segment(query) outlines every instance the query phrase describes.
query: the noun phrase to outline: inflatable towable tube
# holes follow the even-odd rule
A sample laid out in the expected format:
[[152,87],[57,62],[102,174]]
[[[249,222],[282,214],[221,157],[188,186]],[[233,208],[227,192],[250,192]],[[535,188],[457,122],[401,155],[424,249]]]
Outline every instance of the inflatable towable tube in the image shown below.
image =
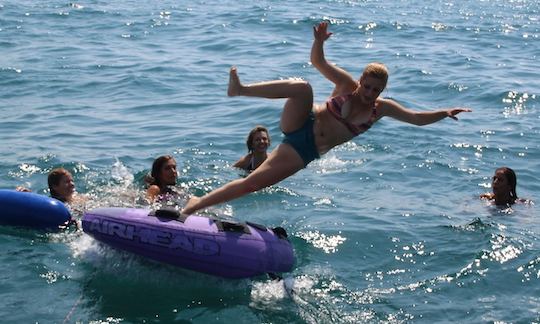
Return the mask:
[[97,240],[119,249],[127,251],[169,264],[204,273],[229,278],[245,278],[270,273],[290,272],[294,263],[294,256],[292,247],[286,236],[285,230],[281,228],[271,229],[261,225],[249,223],[234,223],[196,215],[186,216],[173,209],[167,209],[152,211],[148,209],[120,208],[98,208],[85,213],[82,219],[83,230]]
[[58,200],[46,196],[28,192],[20,192],[13,190],[0,189],[0,224],[5,225],[30,227],[41,229],[56,229],[67,224],[71,219],[70,213],[64,204]]

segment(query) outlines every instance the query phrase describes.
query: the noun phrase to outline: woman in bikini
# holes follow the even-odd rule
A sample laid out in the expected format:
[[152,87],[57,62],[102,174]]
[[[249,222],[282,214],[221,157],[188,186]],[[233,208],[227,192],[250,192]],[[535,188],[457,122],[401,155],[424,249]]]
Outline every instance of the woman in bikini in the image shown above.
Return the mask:
[[146,177],[145,181],[147,182],[148,186],[146,196],[149,202],[153,202],[157,200],[162,200],[167,198],[176,194],[172,186],[176,185],[177,177],[177,165],[175,159],[169,155],[164,155],[155,159],[152,165],[152,169],[150,175]]
[[421,126],[437,122],[448,117],[456,120],[459,113],[472,111],[465,108],[454,108],[421,112],[409,110],[392,100],[378,97],[386,86],[388,75],[387,67],[380,63],[370,63],[363,72],[359,80],[355,80],[348,72],[326,61],[323,50],[323,43],[332,35],[327,30],[327,23],[323,22],[314,27],[314,40],[311,52],[311,61],[318,71],[335,84],[331,99],[321,106],[313,105],[313,95],[311,86],[304,80],[280,80],[244,85],[240,81],[235,67],[231,68],[228,91],[228,96],[245,96],[269,98],[286,98],[280,121],[280,127],[285,136],[281,144],[272,151],[264,163],[245,178],[235,180],[201,197],[192,197],[182,212],[188,215],[200,209],[237,198],[272,185],[294,174],[334,147],[348,141],[367,130],[382,117],[388,116],[403,122]]
[[249,133],[246,141],[246,145],[248,150],[248,154],[239,159],[233,166],[239,168],[243,169],[248,172],[251,172],[261,165],[268,157],[267,150],[270,145],[270,137],[268,131],[265,127],[259,125],[253,128]]

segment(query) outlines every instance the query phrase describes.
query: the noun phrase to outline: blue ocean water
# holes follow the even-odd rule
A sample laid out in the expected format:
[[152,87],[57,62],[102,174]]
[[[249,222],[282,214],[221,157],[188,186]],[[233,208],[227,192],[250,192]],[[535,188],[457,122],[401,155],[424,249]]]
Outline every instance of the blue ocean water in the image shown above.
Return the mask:
[[[78,191],[91,196],[86,208],[101,206],[135,206],[144,188],[143,179],[155,157],[171,153],[179,163],[181,186],[197,196],[243,175],[230,166],[245,152],[245,135],[256,123],[268,126],[274,147],[280,141],[279,118],[283,101],[226,97],[229,66],[236,65],[244,82],[301,76],[313,85],[317,102],[324,102],[333,88],[309,63],[313,25],[326,18],[334,34],[324,47],[328,59],[358,76],[369,61],[384,61],[391,73],[386,95],[415,110],[460,106],[470,107],[474,112],[419,128],[385,118],[364,134],[335,149],[294,176],[273,187],[212,209],[212,213],[287,229],[298,260],[292,272],[286,275],[286,286],[295,292],[289,296],[282,283],[263,278],[235,281],[215,278],[159,264],[101,246],[83,233],[75,231],[51,234],[5,227],[0,228],[0,318],[7,323],[168,323],[172,322],[217,323],[334,323],[483,322],[514,323],[540,322],[540,217],[536,204],[540,187],[539,97],[540,3],[533,1],[376,1],[145,1],[0,1],[0,189],[23,185],[46,195],[46,173],[59,165],[73,171]],[[511,166],[518,174],[518,195],[535,201],[500,210],[477,198],[490,189],[490,179],[496,167]]]

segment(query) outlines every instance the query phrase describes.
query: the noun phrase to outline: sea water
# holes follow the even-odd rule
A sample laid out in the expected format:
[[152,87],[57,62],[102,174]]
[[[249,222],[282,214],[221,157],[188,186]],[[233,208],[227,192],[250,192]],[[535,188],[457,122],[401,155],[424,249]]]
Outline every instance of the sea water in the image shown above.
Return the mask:
[[[539,102],[540,88],[540,3],[526,0],[446,1],[152,1],[21,1],[3,0],[0,9],[0,188],[23,186],[47,195],[46,175],[54,167],[65,167],[73,173],[78,191],[90,197],[85,209],[103,206],[138,206],[144,191],[144,179],[154,158],[168,153],[176,158],[180,172],[179,185],[191,194],[201,195],[244,174],[230,166],[246,152],[245,136],[258,123],[269,128],[273,148],[282,140],[278,122],[284,101],[226,96],[229,66],[237,65],[242,81],[249,82],[296,77],[310,81],[317,102],[322,102],[332,93],[332,86],[309,62],[313,25],[327,19],[332,36],[325,44],[326,57],[358,78],[367,62],[383,61],[390,70],[390,82],[383,94],[414,110],[469,106],[474,112],[460,114],[458,122],[448,119],[421,128],[385,118],[366,133],[338,147],[285,181],[262,191],[209,209],[208,213],[285,228],[294,247],[297,263],[282,283],[264,277],[242,280],[220,279],[161,264],[102,246],[81,231],[46,233],[7,227],[0,228],[0,321],[7,323],[229,323],[322,323],[487,322],[510,323],[540,322],[540,220],[537,206],[540,178]],[[490,189],[491,176],[498,166],[510,166],[518,175],[518,195],[534,202],[500,210],[477,197]]]

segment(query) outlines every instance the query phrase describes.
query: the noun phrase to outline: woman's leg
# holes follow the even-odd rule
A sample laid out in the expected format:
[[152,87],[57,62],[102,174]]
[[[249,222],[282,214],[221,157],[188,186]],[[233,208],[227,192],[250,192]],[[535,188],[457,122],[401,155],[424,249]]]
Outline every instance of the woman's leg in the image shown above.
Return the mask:
[[[181,213],[189,214],[206,207],[231,200],[272,185],[292,175],[304,167],[304,162],[298,153],[288,144],[280,144],[262,164],[247,177],[235,180],[201,197],[192,197]],[[247,85],[242,85],[237,74],[237,70],[234,66],[230,71],[230,75],[228,91],[228,96],[246,96],[270,98],[287,98],[283,111],[280,124],[283,132],[292,132],[302,127],[311,112],[313,104],[313,95],[311,87],[308,82],[296,80],[282,80],[265,82]]]
[[271,99],[284,98],[288,99],[284,106],[280,122],[281,130],[286,133],[292,132],[300,128],[304,123],[308,117],[313,107],[313,94],[312,89],[308,82],[300,80],[281,80],[258,83],[246,85],[242,85],[238,76],[236,68],[232,67],[230,71],[230,75],[228,91],[228,96],[245,96],[269,98]]
[[188,202],[182,212],[184,214],[191,214],[196,211],[210,206],[231,200],[272,185],[292,175],[304,167],[304,162],[295,150],[289,144],[280,144],[261,165],[245,178],[241,178],[228,183],[221,187],[216,189],[202,197],[192,197]]

